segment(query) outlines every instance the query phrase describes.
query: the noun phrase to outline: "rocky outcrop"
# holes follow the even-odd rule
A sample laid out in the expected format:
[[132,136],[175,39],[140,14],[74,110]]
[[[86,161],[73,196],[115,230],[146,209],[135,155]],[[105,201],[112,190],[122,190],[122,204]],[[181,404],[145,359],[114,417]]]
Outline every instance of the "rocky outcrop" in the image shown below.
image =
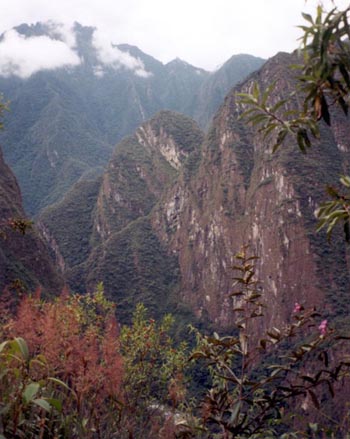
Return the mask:
[[198,150],[203,140],[203,134],[192,120],[180,114],[163,111],[137,129],[134,135],[126,138],[117,146],[114,154],[103,177],[102,183],[97,202],[95,221],[95,235],[99,235],[97,239],[104,241],[112,234],[120,230],[136,219],[148,215],[154,206],[158,202],[165,190],[174,180],[189,156]]

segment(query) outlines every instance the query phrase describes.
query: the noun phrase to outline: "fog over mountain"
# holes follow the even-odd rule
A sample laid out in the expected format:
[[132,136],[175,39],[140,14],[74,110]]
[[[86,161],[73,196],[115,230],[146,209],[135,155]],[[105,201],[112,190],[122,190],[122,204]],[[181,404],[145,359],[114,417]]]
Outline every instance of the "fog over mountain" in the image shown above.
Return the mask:
[[32,215],[59,199],[80,179],[101,173],[108,161],[116,143],[159,110],[170,109],[195,117],[203,126],[207,125],[229,89],[249,73],[262,65],[263,60],[249,55],[241,55],[212,74],[178,59],[165,65],[136,47],[125,44],[116,44],[108,40],[101,30],[76,23],[72,28],[51,22],[32,25],[23,24],[3,34],[0,40],[0,87],[5,99],[10,101],[10,112],[5,115],[5,130],[0,137],[5,157],[17,176],[22,190],[25,208]]
[[[165,64],[178,56],[193,65],[212,71],[216,69],[234,54],[243,53],[250,53],[263,58],[267,58],[280,51],[292,51],[299,46],[298,38],[302,32],[297,26],[302,22],[301,11],[312,14],[315,10],[318,0],[270,0],[263,2],[261,0],[231,1],[224,0],[215,5],[209,0],[179,0],[175,2],[166,2],[159,0],[130,0],[126,2],[111,0],[62,0],[58,3],[41,0],[13,0],[7,3],[0,17],[0,33],[23,23],[45,22],[52,19],[65,23],[68,28],[75,20],[87,26],[92,26],[102,30],[109,40],[116,43],[125,42],[139,47]],[[322,3],[329,11],[333,6],[332,0],[323,0]],[[341,8],[349,3],[344,0],[337,0],[336,4]]]
[[[76,38],[77,25],[70,27],[61,23],[49,22],[42,24],[38,24],[30,27],[23,25],[5,32],[2,36],[0,42],[0,75],[7,77],[12,75],[25,79],[42,70],[52,70],[65,67],[71,67],[81,65],[85,60],[80,56]],[[116,70],[122,67],[129,69],[138,75],[147,77],[148,73],[144,69],[143,62],[120,50],[99,30],[93,29],[90,48],[96,52],[96,71],[100,75],[106,65]]]

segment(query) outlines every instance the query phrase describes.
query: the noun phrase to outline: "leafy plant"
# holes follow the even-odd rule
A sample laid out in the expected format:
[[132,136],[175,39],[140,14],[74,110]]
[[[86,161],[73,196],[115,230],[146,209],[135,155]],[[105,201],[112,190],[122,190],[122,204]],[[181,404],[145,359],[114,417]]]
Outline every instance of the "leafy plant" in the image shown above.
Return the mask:
[[[304,32],[301,49],[304,63],[290,66],[301,72],[295,77],[296,89],[285,98],[273,103],[273,93],[276,83],[271,84],[265,91],[261,92],[258,84],[254,82],[252,93],[239,93],[240,104],[249,108],[243,112],[241,117],[245,118],[255,126],[259,126],[259,132],[272,141],[274,152],[278,149],[289,134],[295,137],[300,150],[304,153],[311,144],[310,138],[319,138],[319,127],[317,123],[321,119],[330,126],[331,122],[329,107],[338,104],[344,113],[348,114],[348,105],[347,98],[350,91],[350,47],[347,40],[350,36],[350,30],[348,22],[350,7],[340,12],[335,8],[327,13],[319,6],[314,20],[310,14],[302,14],[308,25],[299,26]],[[295,96],[302,97],[302,105],[298,108],[291,109],[289,104],[295,101]]]
[[327,188],[327,192],[333,199],[322,204],[317,212],[317,217],[319,218],[318,231],[325,227],[327,228],[327,232],[328,238],[330,238],[333,230],[337,223],[343,222],[344,232],[346,241],[350,243],[350,228],[349,224],[350,216],[350,176],[340,176],[340,182],[347,192],[345,195],[341,193],[333,187],[329,186]]
[[[123,372],[122,361],[119,351],[117,327],[114,316],[114,305],[105,299],[101,288],[93,294],[79,295],[69,295],[67,291],[63,291],[62,296],[52,302],[42,301],[38,293],[36,297],[24,297],[19,304],[16,315],[7,321],[3,327],[3,336],[8,338],[15,337],[16,344],[6,342],[2,345],[8,349],[6,357],[2,356],[2,367],[6,372],[2,384],[1,394],[8,395],[3,407],[12,401],[16,405],[9,411],[5,411],[7,417],[2,420],[6,425],[5,432],[17,437],[15,432],[23,422],[18,420],[22,413],[28,413],[28,418],[33,425],[33,437],[48,437],[91,438],[112,437],[112,433],[118,430],[120,408],[123,397],[121,387]],[[56,411],[46,423],[46,417],[40,420],[36,412],[31,409],[33,405],[41,404],[41,408],[51,413],[52,398],[59,399],[54,407]],[[45,436],[39,436],[41,424],[45,425]],[[17,351],[13,352],[17,345]]]
[[[248,257],[245,247],[237,256],[238,264],[233,267],[239,272],[235,280],[235,290],[232,294],[236,319],[236,335],[220,337],[216,332],[213,336],[203,336],[197,331],[198,346],[192,356],[193,360],[201,359],[206,361],[212,377],[212,384],[206,395],[202,405],[203,425],[207,430],[210,437],[214,434],[221,438],[253,438],[280,437],[287,425],[289,433],[293,425],[293,415],[297,414],[296,400],[308,398],[320,412],[322,408],[316,389],[327,387],[330,396],[334,396],[334,383],[345,376],[350,364],[346,359],[332,364],[329,360],[328,351],[340,338],[329,326],[327,320],[317,323],[320,318],[319,314],[313,310],[307,311],[299,304],[295,304],[293,321],[282,328],[273,327],[260,338],[253,335],[258,325],[256,320],[263,316],[263,304],[262,293],[255,278],[255,256]],[[271,359],[278,348],[279,356],[276,362]],[[286,434],[282,437],[293,437]]]
[[62,410],[61,400],[57,398],[55,387],[65,385],[58,380],[53,380],[46,375],[47,369],[47,363],[45,357],[40,354],[36,355],[31,355],[27,344],[23,338],[17,337],[11,340],[7,340],[0,344],[0,389],[1,393],[0,408],[0,438],[24,438],[28,439],[35,438],[54,437],[57,417]]
[[[239,102],[243,109],[241,117],[257,127],[264,139],[268,139],[271,143],[273,153],[277,150],[289,136],[295,139],[301,151],[305,153],[312,144],[312,140],[320,138],[319,121],[324,121],[327,125],[331,126],[331,107],[337,105],[345,115],[348,115],[350,86],[350,28],[349,24],[350,6],[340,11],[335,7],[327,13],[320,4],[317,8],[315,19],[309,14],[302,13],[303,17],[307,23],[299,27],[303,30],[302,44],[300,51],[302,55],[302,64],[290,66],[300,72],[295,78],[296,89],[283,99],[277,98],[274,94],[275,84],[271,84],[263,93],[258,84],[254,83],[251,93],[239,93]],[[343,221],[346,240],[349,241],[349,197],[340,195],[335,188],[328,187],[328,192],[333,200],[322,204],[318,212],[319,222],[318,231],[327,225],[327,233],[329,237],[337,222]],[[347,187],[349,177],[345,176],[341,178],[342,184]]]
[[[174,323],[174,319],[171,315],[167,315],[158,323],[147,317],[147,310],[144,305],[138,304],[134,314],[131,326],[123,326],[120,337],[120,347],[123,358],[124,374],[123,384],[124,394],[123,416],[126,430],[130,436],[139,438],[154,437],[150,433],[157,425],[164,426],[164,420],[172,413],[171,419],[176,409],[182,405],[186,395],[186,388],[184,380],[184,373],[187,366],[188,355],[186,342],[176,346],[169,334],[171,328]],[[174,430],[174,422],[172,421],[172,427]]]

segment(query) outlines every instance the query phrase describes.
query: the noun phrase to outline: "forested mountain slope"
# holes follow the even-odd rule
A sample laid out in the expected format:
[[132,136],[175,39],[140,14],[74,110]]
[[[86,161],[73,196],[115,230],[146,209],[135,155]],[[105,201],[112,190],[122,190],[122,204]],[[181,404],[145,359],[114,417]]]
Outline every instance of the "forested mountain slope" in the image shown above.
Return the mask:
[[102,179],[75,185],[61,202],[46,209],[40,217],[39,225],[50,242],[55,242],[56,258],[74,290],[93,289],[98,282],[103,281],[106,293],[117,302],[119,312],[128,318],[136,302],[143,302],[156,313],[169,308],[170,304],[179,306],[176,295],[180,286],[179,268],[176,256],[169,253],[167,248],[159,239],[151,226],[151,211],[162,198],[167,189],[173,185],[180,174],[190,174],[200,158],[200,149],[204,135],[194,121],[178,113],[163,111],[137,129],[134,135],[125,138],[116,148]]
[[41,285],[46,292],[57,293],[63,285],[63,281],[57,273],[49,256],[48,249],[44,240],[40,237],[35,228],[27,229],[24,236],[19,230],[15,230],[8,225],[15,220],[24,219],[25,215],[22,205],[20,190],[15,177],[4,161],[1,150],[0,151],[0,291],[3,291],[5,287],[12,288],[18,287],[24,291],[32,290]]

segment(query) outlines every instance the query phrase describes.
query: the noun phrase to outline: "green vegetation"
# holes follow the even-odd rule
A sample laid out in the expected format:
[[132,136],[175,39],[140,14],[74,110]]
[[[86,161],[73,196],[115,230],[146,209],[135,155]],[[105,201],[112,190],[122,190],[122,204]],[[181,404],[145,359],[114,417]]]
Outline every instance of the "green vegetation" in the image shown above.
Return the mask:
[[85,261],[91,249],[89,239],[92,233],[93,223],[93,210],[95,206],[101,181],[101,178],[93,180],[85,180],[77,182],[60,203],[57,203],[44,210],[39,219],[39,223],[43,223],[45,227],[54,238],[59,248],[60,253],[63,257],[66,263],[71,269]]
[[[234,289],[229,296],[234,324],[231,334],[209,336],[192,327],[198,343],[191,352],[186,342],[176,343],[170,335],[182,336],[168,310],[177,311],[181,324],[192,316],[179,303],[179,263],[176,256],[165,249],[154,231],[150,213],[178,173],[188,180],[197,169],[201,134],[188,119],[165,112],[150,122],[158,137],[163,129],[188,156],[184,161],[184,171],[175,171],[161,154],[157,155],[150,141],[145,148],[136,136],[127,138],[119,145],[101,187],[98,181],[81,181],[75,189],[91,194],[84,204],[75,198],[75,190],[66,196],[65,205],[71,215],[55,225],[68,228],[60,244],[71,269],[82,268],[89,288],[103,279],[108,299],[99,284],[94,294],[70,295],[65,289],[60,297],[49,301],[42,300],[38,291],[35,297],[25,296],[17,304],[5,299],[1,302],[0,387],[0,439],[84,439],[146,439],[157,438],[240,439],[344,437],[350,432],[348,407],[337,407],[337,392],[348,388],[350,362],[347,354],[349,333],[339,334],[337,327],[349,330],[347,298],[341,294],[349,284],[345,250],[335,236],[337,251],[343,258],[343,263],[334,260],[329,247],[320,244],[320,236],[309,239],[318,259],[318,268],[326,273],[328,298],[333,310],[324,309],[322,316],[314,308],[306,311],[301,303],[290,304],[290,314],[281,327],[270,327],[266,332],[259,322],[264,316],[265,304],[262,287],[256,278],[256,255],[250,256],[244,247],[236,257]],[[319,7],[316,20],[304,15],[311,27],[305,27],[303,82],[304,104],[288,121],[274,114],[290,101],[282,100],[269,107],[268,98],[275,90],[273,86],[263,93],[255,85],[252,95],[244,94],[240,104],[252,106],[245,113],[255,125],[261,124],[260,135],[266,139],[277,129],[275,141],[276,159],[295,179],[295,192],[290,199],[282,201],[274,207],[278,212],[296,202],[305,215],[303,219],[309,232],[314,226],[313,209],[321,197],[320,185],[326,178],[334,179],[342,165],[340,152],[313,149],[304,157],[289,144],[283,148],[278,148],[291,135],[304,153],[311,144],[308,129],[314,137],[322,136],[324,127],[317,125],[318,119],[330,124],[328,96],[333,94],[343,113],[347,112],[348,67],[340,52],[348,47],[342,40],[348,35],[347,13],[332,11],[322,23],[322,11]],[[349,198],[329,188],[333,200],[320,208],[321,228],[327,226],[330,233],[338,222],[345,221],[345,238],[349,237]],[[252,147],[242,127],[236,147],[238,162],[244,162],[243,149],[248,145],[246,166],[241,167],[246,187],[251,176]],[[208,138],[208,151],[218,164],[222,159],[218,146],[218,133],[214,127]],[[70,253],[80,246],[80,234],[70,241],[69,233],[79,228],[85,238],[78,256]],[[193,392],[189,383],[190,376],[200,376],[202,388]],[[219,190],[224,203],[229,205],[230,188],[222,184]],[[284,176],[268,176],[254,186],[261,188]],[[94,204],[98,198],[98,226],[93,233]],[[309,200],[304,191],[315,184],[314,199]],[[344,175],[340,181],[347,191],[350,187],[350,179]],[[128,324],[119,329],[115,317],[115,302],[120,322]],[[85,216],[80,224],[71,224],[77,214]],[[332,159],[331,167],[318,166],[328,158]],[[337,54],[330,65],[325,54],[333,54]],[[323,145],[331,141],[325,130]],[[46,212],[47,218],[54,217],[53,209]],[[78,276],[71,279],[79,288]],[[148,311],[159,321],[149,319]],[[131,310],[137,302],[136,310],[131,316]]]
[[169,335],[171,328],[174,324],[174,318],[170,315],[166,315],[158,324],[155,320],[147,318],[147,310],[144,305],[138,304],[134,313],[131,326],[123,326],[120,337],[120,349],[123,359],[124,376],[123,381],[123,387],[125,391],[125,407],[133,407],[131,411],[125,416],[137,418],[139,424],[134,432],[135,437],[143,437],[159,412],[178,408],[186,399],[186,390],[184,374],[189,365],[187,344],[183,342],[175,348],[174,342]]
[[[253,322],[263,316],[264,300],[255,275],[255,257],[249,257],[244,249],[237,256],[237,277],[233,294],[236,329],[233,336],[203,336],[196,328],[197,344],[191,354],[186,343],[175,344],[170,335],[174,318],[167,314],[159,323],[148,317],[147,309],[142,305],[137,306],[130,325],[122,327],[120,335],[114,314],[115,304],[105,299],[101,285],[94,294],[70,295],[65,291],[55,300],[43,301],[38,293],[33,297],[24,296],[15,309],[8,300],[1,301],[0,350],[0,437],[7,439],[50,439],[155,438],[218,438],[314,437],[312,432],[333,437],[344,436],[349,428],[347,419],[332,413],[332,426],[323,399],[326,391],[334,398],[336,382],[346,380],[350,363],[342,354],[346,337],[339,336],[317,312],[304,310],[300,304],[295,304],[292,321],[280,329],[273,327],[261,336],[252,334]],[[314,405],[313,418],[305,422],[298,416],[300,399]],[[189,380],[191,376],[201,377],[204,390],[192,394]],[[191,372],[191,363],[198,364]]]
[[92,284],[102,280],[109,297],[118,304],[118,317],[121,322],[130,322],[132,311],[135,303],[143,302],[156,318],[160,317],[163,313],[177,306],[177,294],[179,283],[179,270],[176,256],[169,255],[153,231],[148,218],[140,218],[130,224],[121,231],[113,234],[105,244],[99,247],[92,253],[87,283]]
[[[348,21],[350,12],[350,6],[341,11],[335,7],[328,12],[319,4],[315,18],[307,14],[302,14],[307,24],[300,26],[304,33],[302,40],[302,64],[290,66],[300,71],[299,75],[293,79],[297,88],[283,99],[274,100],[273,95],[276,83],[271,84],[265,91],[261,92],[259,84],[255,81],[252,93],[239,93],[240,105],[246,108],[241,117],[257,127],[264,138],[270,139],[272,151],[276,151],[289,137],[294,138],[300,150],[305,154],[312,145],[312,141],[319,140],[323,133],[321,121],[330,127],[332,119],[338,108],[347,116],[349,107],[348,102],[350,91],[350,47],[349,43],[350,29]],[[327,227],[328,237],[339,222],[343,223],[346,241],[350,242],[350,228],[349,195],[344,195],[332,186],[328,186],[327,190],[332,200],[322,205],[318,211],[318,216],[320,220],[318,230]],[[301,96],[302,103],[294,109],[290,109],[289,104],[296,100],[296,96]],[[347,190],[350,186],[347,176],[343,176],[340,181]]]
[[47,302],[37,297],[24,297],[14,313],[3,307],[0,334],[3,341],[0,345],[0,437],[7,439],[67,438],[71,439],[136,438],[154,437],[168,423],[173,429],[173,420],[170,424],[166,411],[173,416],[177,407],[184,400],[183,373],[187,363],[186,344],[175,346],[168,333],[173,322],[170,316],[165,317],[159,325],[147,317],[145,307],[137,306],[131,328],[124,327],[118,337],[118,327],[114,315],[114,304],[105,299],[101,287],[93,294],[69,296],[64,290],[57,300]]
[[265,60],[250,55],[240,54],[238,55],[234,55],[214,74],[207,79],[201,88],[196,101],[196,105],[194,117],[199,123],[201,127],[209,127],[213,117],[224,101],[226,96],[232,88],[241,82],[245,78],[253,72],[257,70],[264,64]]
[[[60,281],[54,270],[53,265],[49,259],[47,250],[43,242],[38,235],[30,220],[27,219],[22,207],[20,191],[16,180],[13,174],[3,159],[2,153],[0,150],[0,290],[6,287],[15,291],[19,285],[28,289],[34,289],[40,282],[46,290],[55,290],[59,285]],[[0,99],[0,119],[6,107]],[[0,122],[0,129],[3,127]]]
[[186,153],[190,153],[199,148],[203,140],[203,134],[194,121],[187,117],[179,113],[175,113],[170,111],[161,111],[157,117],[151,120],[151,123],[156,135],[160,136],[160,130],[164,130],[175,142],[179,149]]

